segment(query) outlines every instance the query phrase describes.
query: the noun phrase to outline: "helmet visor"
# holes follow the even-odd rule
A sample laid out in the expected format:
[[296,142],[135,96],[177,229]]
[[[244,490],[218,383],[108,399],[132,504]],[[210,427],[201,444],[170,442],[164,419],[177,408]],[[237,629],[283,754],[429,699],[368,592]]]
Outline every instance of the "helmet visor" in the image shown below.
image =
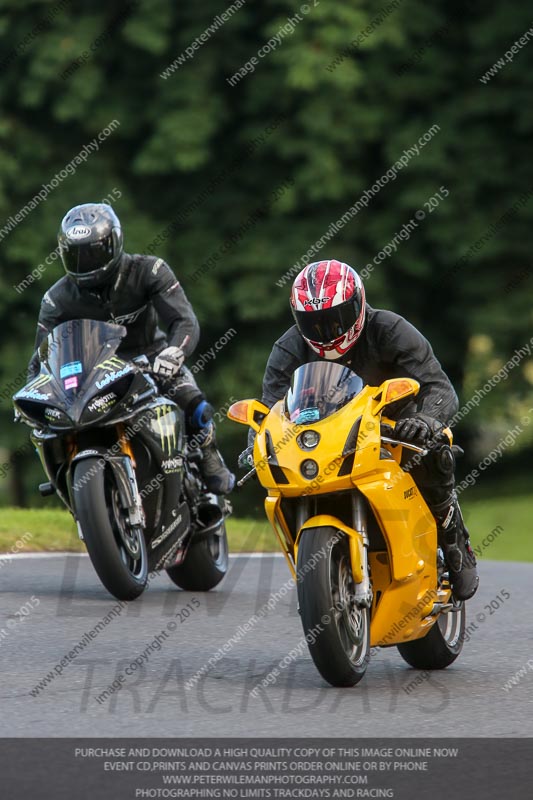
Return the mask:
[[361,297],[353,297],[341,304],[327,309],[303,311],[292,308],[292,312],[297,326],[304,339],[320,344],[328,344],[344,335],[359,320],[362,309]]
[[77,244],[66,242],[61,243],[61,256],[66,271],[70,274],[77,275],[81,275],[97,271],[109,265],[114,257],[114,244],[112,235],[110,234],[98,242],[83,244]]

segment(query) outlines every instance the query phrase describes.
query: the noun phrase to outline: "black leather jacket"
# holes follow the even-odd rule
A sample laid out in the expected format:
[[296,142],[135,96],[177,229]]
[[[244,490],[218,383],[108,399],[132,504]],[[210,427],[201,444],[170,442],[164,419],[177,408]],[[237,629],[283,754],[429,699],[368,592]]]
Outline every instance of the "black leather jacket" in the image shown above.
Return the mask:
[[[458,410],[458,398],[450,380],[444,372],[429,343],[419,331],[402,317],[390,311],[370,308],[367,304],[365,327],[358,341],[346,354],[335,362],[348,366],[361,377],[366,384],[377,386],[387,379],[398,377],[409,377],[417,380],[421,386],[419,394],[412,400],[394,405],[386,413],[393,418],[404,417],[417,410],[446,423]],[[271,408],[287,392],[293,371],[304,363],[322,360],[307,344],[294,325],[276,341],[268,360],[263,381],[262,401]]]
[[[66,275],[54,284],[44,295],[39,314],[34,354],[29,366],[30,378],[39,372],[37,348],[49,332],[60,323],[74,319],[85,318],[113,322],[123,325],[128,329],[117,354],[126,359],[145,353],[149,358],[164,349],[168,344],[182,347],[186,356],[190,356],[199,341],[199,325],[192,307],[171,268],[161,259],[152,256],[123,254],[118,274],[113,285],[102,290],[81,289]],[[166,329],[166,333],[158,327],[158,319]]]

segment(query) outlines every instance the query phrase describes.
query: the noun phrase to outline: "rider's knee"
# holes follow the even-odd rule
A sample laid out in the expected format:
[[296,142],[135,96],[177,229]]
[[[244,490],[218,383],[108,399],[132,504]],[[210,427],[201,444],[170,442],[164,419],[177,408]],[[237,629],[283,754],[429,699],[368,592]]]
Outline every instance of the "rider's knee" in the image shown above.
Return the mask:
[[214,412],[212,407],[205,399],[202,394],[190,402],[186,410],[186,418],[188,427],[191,433],[197,432],[206,428],[211,424]]

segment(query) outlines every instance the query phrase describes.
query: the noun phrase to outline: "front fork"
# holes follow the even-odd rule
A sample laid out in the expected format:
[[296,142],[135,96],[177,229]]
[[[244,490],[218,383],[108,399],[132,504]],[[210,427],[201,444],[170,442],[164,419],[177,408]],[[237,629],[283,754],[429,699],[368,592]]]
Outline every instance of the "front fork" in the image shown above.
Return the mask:
[[355,492],[352,495],[352,525],[357,534],[348,537],[351,564],[355,587],[354,602],[359,607],[370,608],[372,603],[373,595],[369,571],[368,551],[369,541],[367,532],[366,513],[367,515],[364,499],[359,493]]
[[[350,523],[344,523],[336,517],[328,514],[324,515],[314,514],[308,497],[302,499],[297,508],[296,517],[296,530],[299,531],[298,540],[307,527],[335,527],[339,534],[344,534],[348,539],[351,573],[354,587],[353,602],[359,607],[370,608],[372,604],[373,592],[370,579],[368,553],[369,542],[366,523],[367,511],[364,497],[358,492],[354,491],[351,496],[351,518]],[[267,514],[279,537],[293,574],[295,574],[287,548],[273,520],[274,512],[269,513],[269,508],[267,504]]]

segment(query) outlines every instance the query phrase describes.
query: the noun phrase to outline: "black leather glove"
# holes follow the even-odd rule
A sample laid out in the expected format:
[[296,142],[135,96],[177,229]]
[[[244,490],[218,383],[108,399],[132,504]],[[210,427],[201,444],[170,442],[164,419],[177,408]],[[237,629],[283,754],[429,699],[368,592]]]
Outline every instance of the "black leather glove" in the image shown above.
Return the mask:
[[394,437],[399,440],[413,443],[422,446],[442,431],[445,426],[440,421],[421,413],[415,413],[410,417],[398,420],[394,430]]
[[238,466],[243,469],[249,469],[254,466],[253,457],[253,445],[250,445],[239,455],[238,460]]

